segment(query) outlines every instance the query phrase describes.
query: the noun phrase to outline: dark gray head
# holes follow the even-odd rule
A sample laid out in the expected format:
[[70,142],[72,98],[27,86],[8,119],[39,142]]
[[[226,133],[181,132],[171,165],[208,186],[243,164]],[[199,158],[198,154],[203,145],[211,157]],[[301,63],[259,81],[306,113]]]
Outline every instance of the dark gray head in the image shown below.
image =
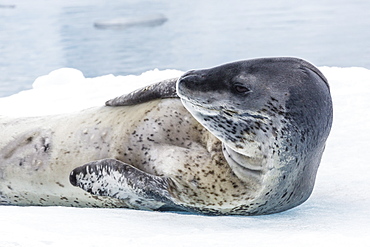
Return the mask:
[[[261,204],[259,210],[268,212],[269,208],[273,207],[272,212],[280,211],[298,205],[308,198],[313,188],[317,170],[332,123],[332,105],[328,83],[326,79],[318,69],[306,61],[295,58],[263,58],[235,62],[208,69],[189,71],[179,78],[177,85],[177,92],[185,106],[200,123],[224,143],[224,155],[236,175],[243,180],[254,180],[263,186],[257,197]],[[271,204],[268,207],[261,205]]]

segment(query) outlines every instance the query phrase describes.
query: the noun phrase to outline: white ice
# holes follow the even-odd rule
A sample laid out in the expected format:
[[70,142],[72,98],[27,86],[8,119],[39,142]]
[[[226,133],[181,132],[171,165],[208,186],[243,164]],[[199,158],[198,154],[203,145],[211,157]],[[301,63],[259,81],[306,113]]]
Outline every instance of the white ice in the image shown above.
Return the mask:
[[[352,246],[370,246],[370,171],[368,158],[370,145],[370,70],[362,68],[348,68],[320,67],[322,71],[329,80],[334,104],[334,123],[319,171],[314,191],[309,200],[297,208],[278,214],[254,217],[231,216],[215,217],[173,212],[153,212],[122,209],[103,209],[52,207],[30,207],[0,206],[0,246],[162,246]],[[174,70],[149,71],[139,76],[116,76],[110,75],[94,78],[85,78],[79,70],[64,68],[38,78],[33,85],[33,89],[0,99],[0,115],[13,116],[23,116],[44,115],[69,112],[103,104],[108,99],[128,92],[135,88],[167,78],[176,77],[183,72]]]

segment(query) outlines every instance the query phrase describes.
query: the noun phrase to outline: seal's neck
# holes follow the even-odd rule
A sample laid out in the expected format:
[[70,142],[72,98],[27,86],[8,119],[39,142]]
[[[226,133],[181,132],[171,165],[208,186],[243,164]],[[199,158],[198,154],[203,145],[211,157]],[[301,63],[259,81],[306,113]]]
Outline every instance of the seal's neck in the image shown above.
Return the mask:
[[250,156],[244,155],[234,150],[224,143],[223,144],[223,153],[225,158],[233,171],[240,179],[244,181],[248,181],[252,180],[256,183],[261,183],[266,172],[266,167],[267,161],[264,157],[254,156]]

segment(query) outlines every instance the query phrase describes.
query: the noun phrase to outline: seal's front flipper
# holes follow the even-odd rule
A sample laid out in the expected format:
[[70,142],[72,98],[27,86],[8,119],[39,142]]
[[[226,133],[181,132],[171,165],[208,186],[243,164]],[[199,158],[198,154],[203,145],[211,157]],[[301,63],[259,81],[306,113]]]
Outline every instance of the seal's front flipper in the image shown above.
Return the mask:
[[106,106],[127,106],[134,105],[151,101],[156,99],[173,98],[178,98],[176,91],[176,83],[178,78],[171,78],[173,79],[168,79],[145,87],[132,92],[126,95],[121,96],[110,100],[106,102]]
[[155,176],[144,172],[130,165],[114,159],[105,159],[92,162],[76,168],[70,173],[70,181],[72,185],[79,187],[88,192],[94,195],[112,197],[123,200],[127,205],[133,208],[146,209],[158,209],[163,206],[176,208],[176,205],[172,202],[170,194],[168,190],[172,183],[170,179],[165,177]]

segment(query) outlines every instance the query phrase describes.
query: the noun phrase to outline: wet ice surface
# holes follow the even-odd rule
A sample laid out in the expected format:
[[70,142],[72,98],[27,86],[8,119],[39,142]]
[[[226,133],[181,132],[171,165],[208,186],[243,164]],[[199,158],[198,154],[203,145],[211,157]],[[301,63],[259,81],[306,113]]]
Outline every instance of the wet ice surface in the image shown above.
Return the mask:
[[[370,240],[369,232],[370,226],[370,173],[368,167],[368,152],[370,136],[370,111],[370,70],[362,68],[349,68],[319,67],[330,83],[334,106],[334,123],[319,171],[314,191],[309,200],[300,206],[282,213],[257,217],[234,216],[214,217],[175,212],[152,212],[123,209],[96,209],[88,208],[0,206],[0,246],[150,246],[250,246],[320,246],[324,243],[336,246],[365,246]],[[139,76],[106,76],[86,79],[80,71],[72,69],[61,69],[43,77],[39,77],[34,84],[34,88],[5,98],[0,98],[0,115],[22,116],[55,114],[76,111],[92,106],[103,105],[106,100],[128,92],[137,87],[166,78],[176,77],[183,72],[174,70],[155,70],[146,72]]]
[[[5,0],[0,4],[16,6],[12,8],[0,8],[0,96],[8,95],[31,87],[32,82],[39,76],[62,67],[76,68],[81,71],[88,77],[93,77],[110,74],[119,75],[139,74],[154,68],[164,69],[169,68],[184,70],[203,68],[242,59],[265,56],[292,56],[301,57],[319,66],[358,66],[370,68],[370,19],[368,12],[370,1],[362,0],[352,1],[340,0],[282,1],[232,0],[228,1],[194,0],[183,1],[151,0],[106,1],[100,0],[49,1],[45,0]],[[94,28],[94,23],[105,20],[143,18],[162,15],[168,20],[161,25],[148,27],[138,25],[134,28],[115,30],[103,30]]]

